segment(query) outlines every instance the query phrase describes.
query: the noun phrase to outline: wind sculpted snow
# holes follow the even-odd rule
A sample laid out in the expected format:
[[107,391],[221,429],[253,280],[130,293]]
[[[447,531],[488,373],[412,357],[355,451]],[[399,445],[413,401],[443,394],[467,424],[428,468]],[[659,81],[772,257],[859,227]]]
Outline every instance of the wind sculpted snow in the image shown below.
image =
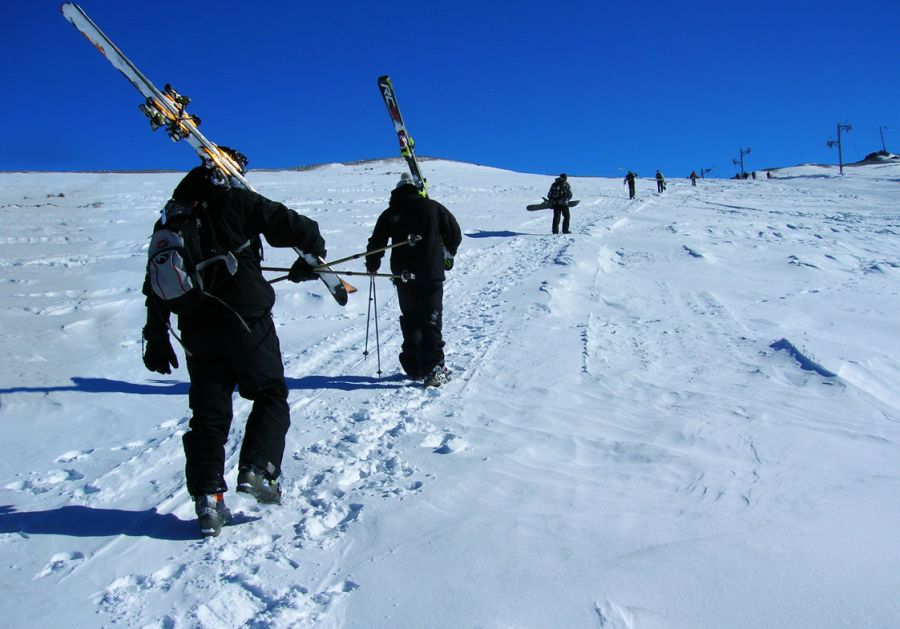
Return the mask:
[[[778,179],[754,181],[672,180],[662,196],[643,178],[632,202],[619,179],[569,178],[581,204],[572,211],[572,236],[550,235],[550,215],[523,210],[546,193],[553,178],[429,159],[426,163],[431,195],[455,212],[466,236],[445,288],[445,335],[452,382],[438,390],[423,390],[399,376],[397,307],[391,284],[376,284],[383,377],[378,378],[373,329],[366,350],[367,281],[342,309],[315,283],[277,284],[276,320],[283,349],[293,422],[286,451],[283,507],[261,507],[232,492],[225,497],[236,518],[217,539],[197,540],[192,506],[183,488],[181,438],[188,426],[186,369],[160,378],[141,364],[142,279],[150,227],[179,174],[1,174],[0,275],[4,360],[0,368],[0,555],[4,566],[0,610],[8,626],[279,627],[762,627],[892,626],[900,614],[900,425],[900,212],[897,164],[836,169],[810,166],[776,172]],[[250,172],[258,190],[319,221],[333,258],[360,252],[403,167],[399,159],[290,172]],[[227,481],[234,487],[236,453],[249,403],[235,396],[236,419],[228,449]],[[267,264],[289,267],[291,252],[268,248]]]

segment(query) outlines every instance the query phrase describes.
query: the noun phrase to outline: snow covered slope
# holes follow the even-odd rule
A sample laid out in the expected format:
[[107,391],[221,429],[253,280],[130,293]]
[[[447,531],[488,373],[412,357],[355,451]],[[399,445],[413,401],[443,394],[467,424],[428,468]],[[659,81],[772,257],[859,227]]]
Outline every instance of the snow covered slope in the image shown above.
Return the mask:
[[[364,359],[368,293],[365,277],[347,307],[339,308],[317,283],[279,284],[275,316],[284,352],[293,419],[285,462],[285,504],[263,508],[231,492],[226,498],[238,520],[214,540],[198,541],[191,503],[183,488],[181,437],[188,426],[186,370],[159,378],[141,366],[142,278],[150,226],[180,174],[0,174],[0,333],[4,359],[0,367],[0,612],[7,626],[284,627],[883,627],[896,625],[900,612],[900,164],[837,168],[807,166],[776,171],[776,180],[672,180],[662,196],[649,179],[641,179],[633,202],[619,179],[570,178],[576,199],[572,236],[550,236],[550,212],[525,212],[546,193],[553,178],[449,162],[427,161],[431,195],[454,211],[466,235],[445,289],[445,338],[454,381],[440,390],[421,390],[399,376],[397,306],[390,283],[377,284],[383,377],[378,379],[373,340]],[[333,258],[361,251],[403,165],[396,160],[295,172],[250,172],[250,181],[262,192],[319,221]],[[237,397],[227,479],[234,485],[236,450],[249,403]],[[269,247],[267,263],[288,266],[292,253]]]

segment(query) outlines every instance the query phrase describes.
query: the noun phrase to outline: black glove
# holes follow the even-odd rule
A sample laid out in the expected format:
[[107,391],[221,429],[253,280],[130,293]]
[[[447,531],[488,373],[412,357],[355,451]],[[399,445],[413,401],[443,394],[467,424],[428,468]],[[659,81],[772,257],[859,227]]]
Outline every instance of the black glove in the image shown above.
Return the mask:
[[454,265],[454,255],[444,246],[442,247],[443,253],[443,263],[445,270],[452,270]]
[[161,334],[157,333],[149,333],[145,328],[144,333],[144,338],[146,342],[143,359],[146,368],[150,371],[162,374],[171,374],[171,367],[178,368],[178,360],[169,340],[168,333]]
[[299,257],[292,266],[288,274],[288,279],[292,282],[298,283],[300,282],[318,279],[319,275],[314,271],[312,266],[303,258]]
[[311,244],[307,247],[300,247],[318,259],[325,259],[327,255],[327,251],[325,247],[325,240],[317,233]]
[[365,265],[366,269],[368,273],[375,273],[379,270],[381,262],[380,258],[366,258]]

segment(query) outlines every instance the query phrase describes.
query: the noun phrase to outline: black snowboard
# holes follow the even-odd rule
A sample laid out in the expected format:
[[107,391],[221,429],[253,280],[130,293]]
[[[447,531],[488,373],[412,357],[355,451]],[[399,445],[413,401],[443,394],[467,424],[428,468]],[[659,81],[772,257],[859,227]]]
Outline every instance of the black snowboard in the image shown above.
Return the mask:
[[[529,205],[525,208],[529,211],[535,211],[544,209],[548,209],[552,207],[548,201],[544,201],[538,204]],[[573,207],[579,204],[580,200],[572,200],[567,203],[568,207]]]

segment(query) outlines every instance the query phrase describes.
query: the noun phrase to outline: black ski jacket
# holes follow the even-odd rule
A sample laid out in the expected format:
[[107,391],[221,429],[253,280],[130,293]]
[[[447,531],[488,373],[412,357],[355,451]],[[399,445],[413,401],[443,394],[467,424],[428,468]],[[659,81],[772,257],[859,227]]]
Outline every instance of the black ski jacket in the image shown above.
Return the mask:
[[[462,240],[460,227],[451,212],[438,202],[421,196],[415,185],[407,184],[397,188],[392,192],[388,208],[380,215],[368,243],[367,251],[387,246],[389,241],[393,244],[406,241],[411,233],[422,237],[414,246],[402,245],[391,250],[390,267],[392,273],[397,274],[408,271],[415,275],[414,284],[445,280],[444,256],[442,246],[454,257]],[[365,261],[367,271],[374,272],[379,269],[384,252],[367,255]]]
[[566,207],[572,196],[571,188],[567,180],[558,177],[552,184],[548,194],[548,201],[552,207]]
[[[195,210],[200,222],[199,234],[205,257],[238,250],[249,241],[249,245],[236,254],[238,265],[237,273],[231,277],[223,270],[217,271],[216,281],[207,290],[218,299],[206,297],[196,309],[178,317],[178,327],[182,330],[214,324],[216,320],[227,317],[235,318],[235,313],[247,321],[258,319],[270,312],[275,302],[275,292],[261,272],[262,249],[261,234],[273,247],[296,247],[317,256],[325,256],[325,247],[317,223],[255,192],[236,187],[226,188],[196,184],[198,177],[207,177],[199,166],[190,172],[176,189],[172,196],[185,202],[202,201],[206,205]],[[146,275],[142,291],[146,296],[148,332],[165,333],[170,314],[150,288],[149,279]]]

